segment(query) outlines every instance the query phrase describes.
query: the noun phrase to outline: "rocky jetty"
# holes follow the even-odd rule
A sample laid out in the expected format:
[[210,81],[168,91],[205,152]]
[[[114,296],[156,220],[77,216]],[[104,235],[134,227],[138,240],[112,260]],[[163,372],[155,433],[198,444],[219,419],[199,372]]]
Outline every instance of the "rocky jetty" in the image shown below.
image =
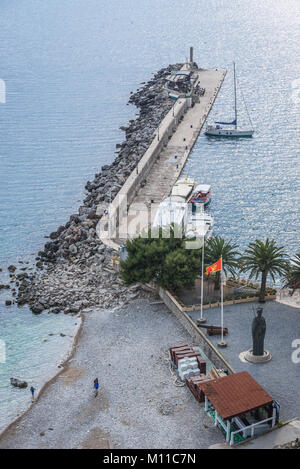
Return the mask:
[[86,183],[86,196],[77,213],[72,214],[66,224],[58,227],[56,231],[51,233],[43,250],[38,253],[36,266],[37,270],[32,274],[15,272],[15,266],[9,266],[10,276],[18,288],[16,300],[19,305],[28,304],[36,315],[46,309],[54,313],[77,313],[84,308],[97,305],[108,307],[125,303],[141,294],[138,286],[128,288],[124,286],[117,273],[112,268],[111,260],[114,251],[102,244],[96,233],[96,227],[99,220],[151,143],[158,125],[172,107],[172,103],[164,89],[165,79],[171,70],[179,69],[183,64],[176,64],[160,70],[150,81],[130,96],[129,103],[134,105],[140,110],[137,119],[130,121],[126,127],[121,127],[126,136],[122,144],[117,144],[118,154],[113,163],[102,167],[100,172],[96,174],[93,180]]

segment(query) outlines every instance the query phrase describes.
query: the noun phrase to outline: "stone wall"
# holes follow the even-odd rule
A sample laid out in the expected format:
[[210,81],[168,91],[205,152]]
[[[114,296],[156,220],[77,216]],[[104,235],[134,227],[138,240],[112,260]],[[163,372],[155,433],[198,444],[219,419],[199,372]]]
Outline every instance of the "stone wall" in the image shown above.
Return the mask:
[[[159,129],[146,152],[138,163],[137,167],[132,171],[115,198],[111,203],[109,217],[105,215],[101,218],[96,229],[101,240],[107,240],[112,247],[117,249],[118,245],[111,240],[117,237],[117,228],[122,217],[127,215],[127,209],[135,197],[142,183],[146,178],[148,174],[163,148],[167,146],[169,139],[175,131],[178,124],[188,109],[187,99],[181,98],[174,104],[174,108],[171,109],[160,124]],[[159,140],[158,138],[159,131]]]
[[189,333],[195,342],[199,345],[206,355],[216,367],[221,369],[228,370],[229,374],[235,373],[235,371],[227,361],[223,355],[218,351],[214,345],[203,333],[196,325],[186,313],[181,310],[181,306],[171,294],[167,291],[161,288],[159,290],[159,295],[165,304],[169,309],[176,317],[183,326]]
[[175,116],[173,116],[173,109],[171,109],[164,119],[159,127],[159,141],[156,134],[151,144],[141,159],[138,164],[138,171],[134,169],[117,195],[126,195],[128,204],[132,202],[142,181],[146,178],[147,175],[162,149],[167,146],[169,138],[176,129],[179,121],[187,110],[188,108],[186,98],[182,98],[174,104],[174,112]]

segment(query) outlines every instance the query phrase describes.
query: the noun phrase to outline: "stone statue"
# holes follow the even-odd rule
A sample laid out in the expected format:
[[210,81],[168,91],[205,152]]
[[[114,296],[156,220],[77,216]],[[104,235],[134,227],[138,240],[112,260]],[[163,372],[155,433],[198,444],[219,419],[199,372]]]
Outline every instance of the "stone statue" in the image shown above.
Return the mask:
[[262,315],[263,311],[263,308],[258,308],[257,311],[257,316],[253,319],[252,326],[253,348],[253,355],[256,356],[260,356],[264,355],[264,341],[266,329],[266,323],[265,319]]

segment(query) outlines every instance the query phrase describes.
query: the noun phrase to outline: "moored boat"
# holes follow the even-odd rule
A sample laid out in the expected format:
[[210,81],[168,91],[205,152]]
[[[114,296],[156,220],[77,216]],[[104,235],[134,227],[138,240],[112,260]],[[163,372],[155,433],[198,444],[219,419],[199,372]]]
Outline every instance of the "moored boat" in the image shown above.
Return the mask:
[[208,124],[204,133],[209,136],[228,137],[253,137],[254,131],[251,120],[249,112],[245,102],[243,94],[242,95],[248,116],[252,128],[243,129],[245,128],[238,127],[237,101],[236,78],[235,63],[233,63],[234,75],[234,103],[235,117],[233,121],[229,122],[217,121],[213,124]]
[[211,186],[207,184],[200,184],[195,187],[189,200],[190,203],[198,203],[206,205],[210,200],[211,196]]
[[203,205],[198,205],[196,211],[188,211],[187,221],[185,227],[185,236],[188,238],[204,238],[209,239],[212,235],[213,231],[214,221],[213,217],[203,210]]
[[215,125],[208,125],[205,132],[206,135],[221,137],[250,137],[254,134],[254,130],[250,129],[243,129],[227,128],[223,128],[221,125],[217,124]]

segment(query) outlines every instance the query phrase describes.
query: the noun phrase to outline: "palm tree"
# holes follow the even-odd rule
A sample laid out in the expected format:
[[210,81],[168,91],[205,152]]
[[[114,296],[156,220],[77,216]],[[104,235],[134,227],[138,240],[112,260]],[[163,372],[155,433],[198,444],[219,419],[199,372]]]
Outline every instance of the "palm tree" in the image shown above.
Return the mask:
[[[209,240],[205,249],[205,264],[212,264],[222,257],[222,265],[224,273],[230,272],[233,276],[235,274],[235,270],[239,267],[239,263],[238,259],[239,253],[236,249],[238,248],[238,244],[232,244],[221,237],[217,236],[209,239]],[[215,288],[216,290],[220,288],[220,271],[216,272],[215,283]]]
[[250,271],[249,279],[254,277],[256,281],[258,277],[261,273],[261,285],[259,297],[259,302],[265,302],[266,284],[268,274],[270,275],[273,281],[275,281],[275,274],[282,275],[286,272],[287,264],[286,256],[283,250],[283,247],[277,247],[275,240],[270,240],[268,237],[265,242],[258,240],[250,243],[244,254],[240,259],[241,267],[242,272]]
[[293,285],[293,294],[297,288],[300,288],[300,253],[297,253],[289,264],[288,269],[286,275],[286,282],[285,286],[292,285]]

